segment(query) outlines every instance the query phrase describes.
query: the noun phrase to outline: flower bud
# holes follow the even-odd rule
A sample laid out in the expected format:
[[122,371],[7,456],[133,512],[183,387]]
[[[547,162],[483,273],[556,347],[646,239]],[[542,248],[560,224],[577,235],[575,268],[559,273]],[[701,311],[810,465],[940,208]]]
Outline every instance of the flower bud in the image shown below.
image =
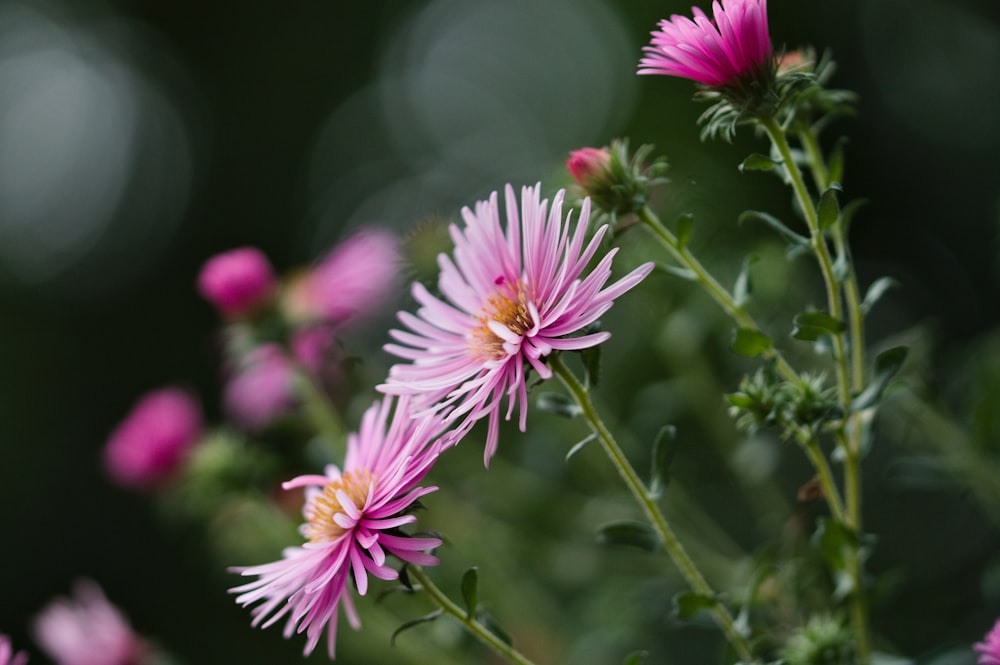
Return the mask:
[[292,408],[295,402],[294,385],[294,369],[292,363],[277,345],[264,345],[252,351],[226,385],[224,399],[227,412],[236,424],[249,430],[260,429]]
[[604,148],[585,147],[571,152],[566,162],[566,166],[576,183],[587,193],[599,186],[607,180],[611,157],[610,152]]
[[199,405],[189,393],[179,388],[166,388],[148,394],[141,398],[126,417],[111,434],[104,450],[104,464],[109,475],[121,486],[142,489],[147,489],[171,478],[179,468],[191,447],[200,439],[202,432],[202,419]]
[[198,289],[202,296],[216,307],[222,315],[229,317],[240,317],[257,308],[268,300],[275,290],[276,281],[271,265],[261,251],[252,247],[243,247],[219,254],[209,259],[203,266],[198,278]]

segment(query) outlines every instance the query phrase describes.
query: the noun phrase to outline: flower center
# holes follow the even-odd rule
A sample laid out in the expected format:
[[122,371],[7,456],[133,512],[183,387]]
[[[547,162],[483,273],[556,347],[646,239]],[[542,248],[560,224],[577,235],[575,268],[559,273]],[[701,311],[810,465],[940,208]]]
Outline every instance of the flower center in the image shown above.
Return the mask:
[[327,484],[320,494],[314,496],[307,505],[305,513],[307,521],[306,532],[311,542],[332,542],[348,530],[333,521],[338,512],[346,514],[337,496],[339,490],[344,491],[360,511],[365,504],[372,479],[371,475],[366,469],[353,472],[346,472],[338,479]]
[[502,276],[495,279],[498,289],[484,304],[479,320],[480,325],[472,331],[474,352],[480,357],[487,360],[501,360],[509,354],[504,348],[505,340],[495,333],[489,326],[490,322],[497,322],[518,336],[522,336],[534,326],[528,307],[526,291],[518,281],[508,285]]

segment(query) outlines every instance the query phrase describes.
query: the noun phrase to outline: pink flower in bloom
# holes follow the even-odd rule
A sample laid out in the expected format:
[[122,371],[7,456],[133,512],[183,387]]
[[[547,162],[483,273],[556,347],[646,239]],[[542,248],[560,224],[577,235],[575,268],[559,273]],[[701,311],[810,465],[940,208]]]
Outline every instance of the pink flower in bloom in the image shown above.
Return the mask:
[[209,259],[203,266],[197,280],[198,290],[204,298],[213,304],[224,316],[239,316],[247,313],[266,302],[274,293],[277,283],[270,263],[262,252],[252,247],[243,247],[224,252]]
[[171,477],[181,464],[188,451],[201,438],[202,424],[200,406],[187,391],[177,388],[166,388],[146,394],[136,403],[128,415],[111,434],[104,450],[104,464],[109,475],[121,485],[140,489],[151,487]]
[[392,397],[372,405],[363,417],[358,434],[349,434],[344,469],[328,466],[325,475],[303,475],[283,484],[284,489],[306,487],[305,521],[300,530],[309,543],[285,549],[282,560],[235,570],[245,576],[257,576],[257,580],[233,589],[238,603],[245,606],[261,602],[253,611],[253,625],[269,626],[287,615],[284,637],[305,631],[308,638],[304,654],[312,653],[326,628],[328,652],[334,658],[339,607],[343,608],[350,624],[356,629],[361,626],[350,591],[351,579],[359,595],[367,594],[369,574],[384,580],[396,579],[399,573],[387,564],[387,554],[418,565],[436,565],[439,559],[424,552],[441,544],[438,538],[407,537],[397,529],[417,519],[407,512],[419,497],[435,491],[437,487],[417,487],[449,439],[442,438],[443,424],[438,416],[411,418],[407,398],[399,399],[391,418]]
[[37,643],[59,665],[133,665],[139,662],[146,651],[146,645],[132,630],[124,616],[108,601],[99,587],[91,581],[81,581],[76,586],[74,599],[60,598],[55,600],[36,617],[33,627]]
[[657,74],[687,78],[714,88],[734,84],[743,78],[756,75],[771,60],[772,52],[769,34],[765,0],[721,0],[713,3],[714,19],[710,19],[697,7],[693,8],[694,20],[676,15],[659,22],[659,30],[652,32],[652,43],[642,49],[647,55],[641,59],[638,74]]
[[224,391],[224,401],[228,415],[240,426],[250,429],[263,427],[279,416],[290,410],[296,401],[294,390],[294,368],[292,362],[277,345],[269,344],[257,348],[244,359],[241,366],[229,380]]
[[342,324],[374,312],[388,296],[399,272],[401,260],[398,239],[387,231],[371,228],[359,231],[336,247],[314,267],[291,286],[286,298],[285,307],[292,319],[323,320],[335,324]]
[[977,643],[972,647],[980,654],[978,660],[979,665],[1000,665],[1000,620],[999,618],[992,628],[987,634],[982,642]]
[[409,330],[390,331],[399,344],[385,345],[387,351],[413,362],[394,365],[380,390],[390,394],[414,394],[416,408],[447,411],[447,423],[461,419],[460,432],[485,415],[490,418],[484,460],[487,464],[497,448],[500,407],[504,395],[508,398],[507,420],[517,404],[520,410],[520,429],[526,428],[527,374],[532,367],[543,380],[553,376],[543,359],[555,350],[579,350],[597,345],[611,336],[606,331],[575,336],[611,308],[613,300],[633,287],[654,268],[648,262],[607,287],[615,248],[605,255],[586,277],[582,276],[608,228],[603,225],[585,247],[591,201],[586,199],[574,229],[570,213],[562,220],[563,190],[556,194],[549,211],[548,200],[540,200],[540,185],[522,189],[520,216],[514,189],[506,186],[506,231],[501,224],[497,192],[474,208],[463,208],[464,228],[449,227],[455,244],[454,259],[441,254],[439,288],[446,301],[438,298],[417,282],[411,292],[421,307],[415,315],[402,311],[398,318]]
[[14,653],[12,645],[8,636],[0,634],[0,665],[25,665],[28,661],[28,655],[24,652]]

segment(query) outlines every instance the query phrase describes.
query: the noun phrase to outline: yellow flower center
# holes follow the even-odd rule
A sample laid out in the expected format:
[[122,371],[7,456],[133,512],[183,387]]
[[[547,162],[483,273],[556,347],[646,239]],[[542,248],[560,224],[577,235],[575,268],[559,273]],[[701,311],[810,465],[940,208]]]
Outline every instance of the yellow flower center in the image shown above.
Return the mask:
[[505,341],[488,327],[491,321],[496,321],[517,335],[522,336],[534,326],[528,307],[526,291],[519,282],[508,286],[504,284],[504,279],[500,276],[496,282],[499,288],[485,303],[479,319],[480,325],[472,331],[472,343],[474,351],[478,357],[484,360],[500,360],[508,355],[503,346]]
[[306,507],[305,514],[307,521],[306,531],[310,541],[316,543],[333,542],[347,531],[333,520],[338,513],[346,513],[337,497],[337,492],[342,489],[360,511],[365,504],[372,481],[372,475],[366,470],[352,472],[346,472],[338,479],[327,484],[320,494],[313,497]]

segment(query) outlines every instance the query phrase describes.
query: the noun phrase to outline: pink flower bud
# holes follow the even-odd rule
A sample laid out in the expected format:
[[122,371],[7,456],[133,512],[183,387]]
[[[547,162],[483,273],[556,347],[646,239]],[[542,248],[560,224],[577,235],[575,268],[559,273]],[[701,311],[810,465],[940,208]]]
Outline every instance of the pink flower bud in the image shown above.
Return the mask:
[[290,409],[295,404],[294,383],[294,366],[277,345],[266,345],[253,350],[245,359],[242,365],[229,381],[225,389],[224,399],[227,412],[236,424],[251,430],[261,428]]
[[268,300],[275,290],[276,280],[271,266],[264,254],[254,247],[243,247],[219,254],[209,259],[203,266],[198,278],[198,289],[202,296],[214,305],[225,316],[241,316],[253,310]]
[[172,477],[182,463],[187,452],[200,438],[202,430],[200,407],[190,394],[180,388],[168,388],[146,394],[139,400],[128,415],[111,434],[104,450],[104,464],[109,475],[122,486],[143,489],[150,488]]
[[7,635],[0,634],[0,665],[26,665],[28,661],[28,655],[24,652],[20,652],[14,653],[10,639]]
[[593,186],[607,179],[607,171],[611,161],[611,155],[607,149],[599,148],[585,147],[571,152],[566,165],[575,182],[586,191],[592,190]]

